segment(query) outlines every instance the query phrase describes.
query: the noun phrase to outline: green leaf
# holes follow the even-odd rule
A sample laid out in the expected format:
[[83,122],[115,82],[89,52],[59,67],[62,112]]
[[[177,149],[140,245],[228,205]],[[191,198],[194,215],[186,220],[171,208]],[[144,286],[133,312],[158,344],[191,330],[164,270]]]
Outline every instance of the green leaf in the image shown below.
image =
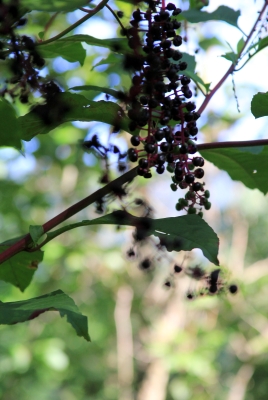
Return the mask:
[[71,224],[47,234],[48,240],[51,240],[57,236],[67,231],[78,227],[102,224],[110,224],[132,226],[136,227],[146,225],[148,229],[146,231],[146,236],[154,235],[164,241],[168,251],[189,251],[195,248],[200,248],[206,258],[216,265],[220,265],[217,256],[218,252],[219,240],[216,234],[213,230],[203,219],[196,215],[189,215],[177,217],[159,219],[143,218],[136,217],[124,211],[117,211],[112,213],[90,221],[86,220],[79,223]]
[[86,0],[48,0],[20,0],[20,5],[29,8],[30,10],[45,11],[50,12],[59,11],[72,11],[87,4]]
[[227,53],[221,56],[222,57],[230,61],[234,64],[236,64],[238,58],[237,54],[233,53],[235,52],[230,52],[228,53]]
[[[78,121],[96,121],[118,126],[129,133],[129,119],[125,114],[123,109],[116,103],[108,101],[99,101],[97,102],[88,100],[84,96],[67,92],[65,93],[61,93],[57,95],[57,102],[69,108],[68,111],[63,114],[52,123],[48,125],[43,122],[39,115],[42,114],[42,110],[46,111],[48,106],[38,106],[39,116],[34,108],[30,113],[18,118],[18,119],[22,133],[22,139],[28,141],[38,134],[45,134],[56,128],[58,126],[65,122]],[[136,131],[130,133],[134,135]]]
[[41,225],[30,225],[29,230],[30,235],[35,245],[37,245],[39,240],[44,234],[43,226]]
[[21,148],[21,133],[20,128],[16,114],[14,109],[10,103],[6,100],[2,98],[0,101],[0,131],[1,133],[0,146],[10,146],[15,147],[19,149]]
[[205,38],[199,41],[199,46],[205,50],[208,50],[210,47],[215,46],[223,46],[223,44],[218,38],[214,37],[210,38]]
[[204,22],[212,20],[222,21],[234,26],[240,29],[237,24],[238,17],[240,16],[240,11],[234,11],[233,9],[226,6],[219,6],[214,12],[210,13],[203,11],[194,10],[194,9],[186,11],[181,14],[181,16],[189,22],[193,23]]
[[107,58],[103,59],[94,65],[91,70],[92,70],[97,67],[101,65],[107,65],[105,64],[113,65],[117,65],[121,67],[122,67],[123,63],[123,56],[120,54],[118,54],[110,53]]
[[122,92],[119,92],[113,89],[102,87],[97,86],[93,85],[85,85],[81,86],[77,86],[70,88],[69,89],[69,90],[80,91],[96,91],[101,93],[105,93],[110,95],[116,98],[121,98],[120,93],[122,94]]
[[258,51],[262,50],[263,49],[268,46],[268,37],[266,37],[262,39],[258,42]]
[[81,314],[74,301],[61,290],[57,290],[48,294],[27,300],[14,302],[0,303],[0,324],[10,325],[31,320],[37,317],[41,314],[47,311],[59,311],[61,317],[67,316],[67,321],[72,325],[78,336],[84,337],[87,341],[91,341],[88,332],[88,324],[87,317]]
[[242,182],[246,186],[251,189],[258,189],[264,194],[268,193],[268,183],[266,171],[268,170],[268,146],[256,146],[252,147],[228,148],[209,150],[201,150],[200,153],[205,159],[211,162],[220,169],[225,170],[233,180]]
[[[195,57],[186,53],[182,53],[183,56],[181,60],[174,63],[178,63],[183,61],[187,63],[187,67],[186,71],[194,73],[196,68],[196,64]],[[185,73],[185,71],[182,72]]]
[[86,51],[83,47],[81,42],[71,42],[65,39],[60,39],[56,41],[51,43],[38,46],[38,50],[42,56],[42,57],[47,58],[54,58],[60,56],[66,60],[70,62],[79,62],[82,67],[86,56]]
[[[12,257],[0,265],[0,280],[10,283],[19,288],[23,292],[30,283],[32,279],[33,275],[37,268],[39,263],[43,260],[43,252],[39,250],[32,253],[24,251],[17,254]],[[0,244],[0,252],[3,252],[11,246]]]
[[244,46],[245,45],[245,41],[244,41],[243,37],[242,37],[237,44],[237,53],[241,53],[240,52]]
[[256,119],[261,117],[268,116],[268,92],[264,93],[262,92],[258,92],[257,94],[253,96],[253,98],[251,102],[251,111],[254,116]]
[[83,34],[79,34],[77,35],[70,36],[63,39],[67,42],[78,43],[84,42],[90,45],[98,46],[108,48],[117,53],[121,53],[123,54],[127,52],[128,54],[130,51],[127,39],[123,38],[100,39],[99,39],[89,35]]
[[185,70],[187,71],[183,71],[185,75],[186,75],[194,81],[194,82],[199,84],[203,86],[205,89],[206,94],[210,91],[210,87],[211,83],[204,83],[204,81],[196,74],[191,71]]

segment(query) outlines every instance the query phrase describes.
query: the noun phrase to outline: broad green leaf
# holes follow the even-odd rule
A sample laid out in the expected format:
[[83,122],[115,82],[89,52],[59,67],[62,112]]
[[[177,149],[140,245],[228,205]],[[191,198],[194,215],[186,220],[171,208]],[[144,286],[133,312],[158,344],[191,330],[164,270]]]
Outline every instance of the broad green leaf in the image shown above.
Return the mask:
[[237,54],[233,53],[234,52],[230,52],[228,53],[227,53],[221,56],[222,57],[230,61],[234,64],[236,64],[238,58]]
[[1,134],[0,139],[0,146],[10,146],[18,148],[21,148],[21,133],[20,128],[16,114],[14,109],[10,103],[6,100],[2,98],[0,101],[0,130]]
[[268,181],[266,172],[268,169],[268,146],[256,146],[252,147],[228,148],[209,150],[201,150],[200,153],[205,159],[211,162],[220,169],[225,170],[233,180],[240,181],[246,186],[251,189],[258,189],[265,194],[268,192]]
[[70,88],[69,89],[69,90],[80,91],[96,91],[101,93],[105,93],[110,95],[116,98],[120,98],[123,96],[119,95],[123,93],[121,92],[119,92],[113,89],[102,87],[97,86],[93,85],[84,85],[82,86],[77,86]]
[[37,244],[39,240],[43,235],[44,233],[43,226],[41,225],[30,225],[29,230],[30,235],[32,240],[33,240],[34,244]]
[[[128,132],[129,132],[129,119],[125,115],[124,111],[118,104],[108,101],[91,101],[80,95],[66,92],[57,95],[57,103],[64,105],[69,110],[57,116],[53,114],[53,122],[49,124],[45,124],[43,120],[38,116],[50,112],[55,113],[55,107],[49,107],[44,105],[32,110],[31,112],[18,118],[18,119],[22,133],[22,139],[28,141],[38,134],[45,134],[56,128],[58,126],[65,122],[78,121],[96,121],[106,123],[115,126],[115,125]],[[135,134],[135,131],[130,133]]]
[[[41,250],[32,253],[24,251],[17,254],[12,257],[0,265],[0,280],[10,283],[19,288],[23,292],[30,283],[32,279],[33,275],[37,268],[39,263],[43,260],[43,253]],[[0,253],[11,247],[6,245],[0,244]]]
[[59,39],[57,41],[43,45],[38,46],[38,50],[44,58],[54,58],[60,56],[66,60],[70,62],[79,62],[82,67],[86,56],[86,51],[83,47],[81,43],[67,41],[66,39]]
[[[186,53],[182,53],[183,56],[181,60],[174,63],[178,63],[182,61],[183,61],[187,63],[187,71],[194,73],[196,68],[196,64],[195,57]],[[185,72],[184,70],[183,73]]]
[[57,230],[48,233],[47,238],[51,240],[62,233],[75,228],[83,226],[87,226],[101,224],[111,224],[141,227],[145,224],[147,228],[146,231],[146,236],[154,235],[160,238],[166,246],[168,251],[189,251],[195,248],[201,249],[205,257],[213,263],[219,266],[219,262],[217,258],[219,242],[217,235],[213,230],[203,219],[196,215],[189,215],[177,217],[159,219],[143,218],[136,217],[124,211],[118,211],[90,221],[84,221],[66,226]]
[[8,302],[6,303],[0,302],[0,324],[10,325],[31,320],[37,317],[41,314],[47,311],[59,311],[61,317],[67,316],[67,321],[72,325],[78,336],[84,337],[87,341],[91,341],[88,332],[88,324],[87,317],[81,314],[74,301],[61,290],[57,290],[48,294],[27,300],[14,302]]
[[190,0],[190,8],[193,9],[197,9],[199,10],[206,6],[208,6],[209,2],[209,0]]
[[268,46],[268,37],[266,37],[262,39],[258,42],[258,51],[259,51]]
[[84,0],[44,0],[20,0],[20,5],[26,7],[31,10],[44,11],[50,12],[59,11],[57,12],[66,11],[64,12],[76,10],[78,8],[86,5],[88,1]]
[[181,16],[189,22],[193,23],[204,22],[212,20],[223,21],[238,28],[239,29],[238,25],[237,24],[238,17],[240,16],[240,11],[234,11],[233,9],[223,5],[224,6],[219,6],[214,12],[210,13],[204,11],[194,10],[194,9],[186,11],[181,14]]
[[75,43],[79,43],[84,42],[90,45],[98,46],[108,48],[117,53],[129,53],[130,51],[127,39],[123,38],[105,39],[99,39],[89,35],[83,34],[79,34],[77,35],[70,36],[63,39],[67,42]]
[[258,92],[257,94],[253,96],[251,103],[251,111],[254,116],[256,119],[261,117],[268,116],[268,92],[264,93],[262,92]]
[[92,70],[97,67],[101,65],[111,64],[114,65],[120,65],[120,69],[122,67],[123,63],[123,56],[120,54],[118,54],[110,53],[107,58],[103,59],[94,65],[91,70]]

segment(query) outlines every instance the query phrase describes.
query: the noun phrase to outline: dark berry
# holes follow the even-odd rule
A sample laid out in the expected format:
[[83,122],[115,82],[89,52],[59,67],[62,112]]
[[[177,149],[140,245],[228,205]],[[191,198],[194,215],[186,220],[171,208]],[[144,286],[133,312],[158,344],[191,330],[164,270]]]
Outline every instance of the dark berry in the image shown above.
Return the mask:
[[157,164],[162,165],[166,162],[166,156],[163,154],[159,154],[157,157],[156,162],[157,160]]
[[[186,76],[182,76],[181,80],[181,84],[183,85],[187,85],[190,84],[191,80],[190,78]],[[188,110],[187,105],[186,106],[187,110],[189,111],[191,110]]]
[[204,174],[204,170],[201,168],[199,168],[194,171],[195,177],[199,179],[203,178]]
[[138,157],[138,155],[135,149],[131,148],[128,151],[128,156],[130,161],[135,162],[137,161]]
[[233,294],[237,293],[238,289],[237,285],[233,284],[229,286],[229,291],[232,295]]
[[181,71],[184,70],[186,70],[188,66],[189,65],[185,62],[181,62],[180,64],[179,62],[179,67]]
[[177,47],[181,45],[182,44],[182,40],[181,36],[176,36],[173,40],[173,45]]
[[165,166],[164,165],[160,165],[156,168],[156,172],[159,174],[163,174],[165,170]]
[[175,265],[174,268],[174,272],[176,273],[180,273],[182,271],[182,267],[177,265]]
[[200,191],[198,190],[202,189],[202,185],[198,182],[195,182],[194,184],[193,182],[193,190],[196,191]]
[[166,7],[166,9],[170,11],[175,10],[176,10],[176,6],[172,3],[168,3]]
[[143,168],[141,167],[140,166],[137,170],[137,174],[140,176],[144,176],[145,172]]
[[121,18],[124,16],[124,13],[121,11],[117,11],[117,15],[120,19]]
[[170,147],[170,144],[165,142],[163,142],[162,144],[161,142],[160,148],[162,152],[166,152],[169,151]]
[[144,173],[144,178],[149,179],[153,176],[152,175],[150,171]]
[[193,183],[195,179],[195,176],[192,174],[189,174],[185,175],[185,182],[189,184]]
[[136,147],[137,145],[138,147],[140,143],[140,139],[139,136],[132,136],[130,140],[131,144]]
[[188,146],[186,144],[182,144],[180,147],[180,154],[187,154],[188,150]]
[[173,12],[172,15],[175,16],[179,15],[182,11],[180,8],[176,8]]
[[149,164],[148,160],[144,158],[141,158],[139,161],[139,166],[144,169],[147,169],[148,168],[148,164]]
[[150,154],[154,153],[155,149],[155,145],[151,143],[146,143],[144,147],[144,150],[149,154]]
[[204,166],[204,159],[201,157],[194,157],[192,161],[192,164],[193,162],[194,166],[198,166],[200,167]]

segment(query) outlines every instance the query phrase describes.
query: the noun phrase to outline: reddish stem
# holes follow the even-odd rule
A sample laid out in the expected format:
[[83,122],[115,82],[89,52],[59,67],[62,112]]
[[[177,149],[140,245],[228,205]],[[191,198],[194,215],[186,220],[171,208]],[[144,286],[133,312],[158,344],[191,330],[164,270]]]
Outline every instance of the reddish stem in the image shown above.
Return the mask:
[[235,68],[240,57],[242,53],[248,44],[255,30],[257,25],[262,18],[268,4],[268,0],[265,0],[265,2],[254,25],[251,30],[243,46],[239,52],[238,53],[237,61],[231,65],[225,74],[212,90],[211,90],[209,94],[207,94],[203,102],[198,111],[198,113],[202,114],[202,113],[210,101],[211,99],[228,77],[230,75],[234,72]]

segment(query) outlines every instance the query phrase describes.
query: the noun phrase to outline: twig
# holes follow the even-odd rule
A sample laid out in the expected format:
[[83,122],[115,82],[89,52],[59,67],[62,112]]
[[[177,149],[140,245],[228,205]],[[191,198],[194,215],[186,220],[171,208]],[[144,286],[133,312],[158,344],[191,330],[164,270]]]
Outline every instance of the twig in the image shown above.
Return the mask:
[[102,0],[92,11],[88,12],[87,13],[87,14],[75,23],[70,26],[60,33],[52,38],[49,39],[41,42],[36,43],[37,46],[44,45],[55,41],[61,38],[83,23],[94,15],[103,8],[107,4],[109,0]]
[[237,61],[231,65],[225,74],[212,90],[206,96],[203,102],[198,111],[198,113],[202,114],[202,113],[210,101],[211,99],[228,77],[228,76],[234,72],[235,68],[240,57],[242,53],[248,44],[255,30],[257,25],[261,19],[265,11],[268,4],[268,0],[265,0],[265,2],[254,25],[251,30],[243,46],[240,50],[238,54]]

